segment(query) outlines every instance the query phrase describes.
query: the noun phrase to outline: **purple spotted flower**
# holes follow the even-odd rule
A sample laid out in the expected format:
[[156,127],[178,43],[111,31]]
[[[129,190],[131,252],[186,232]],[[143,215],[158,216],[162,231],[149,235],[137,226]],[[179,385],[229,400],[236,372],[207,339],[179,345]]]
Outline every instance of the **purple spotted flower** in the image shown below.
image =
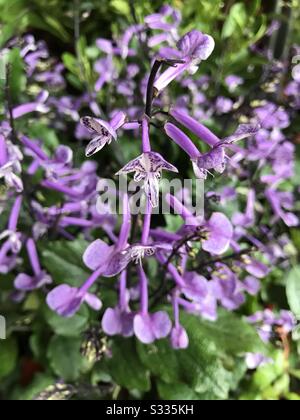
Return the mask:
[[17,147],[12,145],[10,142],[6,142],[5,137],[0,133],[0,179],[3,178],[5,183],[8,188],[12,188],[16,190],[16,192],[21,193],[23,190],[23,183],[19,175],[21,172],[21,168],[20,161],[23,157],[21,153]]
[[26,245],[27,252],[31,265],[34,275],[30,276],[24,273],[20,273],[16,278],[14,284],[16,289],[23,291],[30,291],[41,288],[44,286],[52,283],[51,277],[44,271],[41,268],[39,260],[35,243],[32,239],[28,239]]
[[150,201],[152,207],[157,207],[159,199],[159,182],[163,170],[178,172],[177,168],[165,160],[159,153],[151,151],[149,139],[149,131],[148,122],[145,117],[142,124],[143,138],[143,154],[125,165],[116,175],[126,174],[134,172],[134,180],[137,182],[143,181],[145,192]]
[[192,73],[196,72],[201,61],[208,59],[214,49],[215,43],[212,37],[196,30],[192,30],[186,34],[178,41],[177,46],[178,50],[171,51],[171,56],[169,58],[174,58],[183,61],[179,63],[174,67],[171,67],[164,71],[157,79],[154,84],[155,89],[159,92],[166,88],[173,80],[179,77],[183,73],[188,70]]
[[[193,164],[193,168],[196,176],[201,179],[206,179],[210,170],[214,170],[219,173],[223,173],[226,167],[226,162],[228,159],[225,149],[230,147],[233,143],[256,134],[260,127],[256,125],[243,124],[239,126],[236,132],[232,135],[221,140],[216,141],[217,138],[205,128],[194,120],[181,114],[179,122],[191,129],[192,132],[197,132],[201,137],[205,141],[212,146],[211,150],[205,154],[201,154],[189,137],[181,130],[172,123],[167,123],[165,126],[165,130],[169,137],[184,150],[190,157]],[[179,115],[178,110],[175,115]]]
[[117,112],[109,123],[105,121],[90,117],[83,117],[80,122],[92,133],[96,136],[90,141],[90,142],[86,149],[86,156],[89,157],[101,150],[106,144],[110,144],[113,140],[117,140],[117,130],[125,124],[126,120],[126,115],[122,112]]
[[222,254],[228,250],[231,240],[233,237],[233,227],[229,220],[223,213],[217,212],[213,213],[209,220],[206,221],[200,220],[196,217],[175,197],[167,193],[166,199],[169,204],[175,211],[179,215],[183,218],[185,225],[183,232],[185,235],[185,229],[198,231],[203,236],[202,245],[203,250],[214,255],[218,255]]

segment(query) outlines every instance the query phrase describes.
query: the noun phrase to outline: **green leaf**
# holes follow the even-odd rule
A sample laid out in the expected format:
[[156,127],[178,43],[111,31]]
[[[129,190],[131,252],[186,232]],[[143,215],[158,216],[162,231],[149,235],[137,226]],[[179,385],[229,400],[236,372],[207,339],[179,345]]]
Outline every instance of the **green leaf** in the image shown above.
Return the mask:
[[116,11],[126,16],[127,17],[130,13],[130,9],[127,1],[125,0],[111,0],[111,3],[112,7],[116,9]]
[[82,306],[81,308],[73,317],[69,318],[65,318],[58,315],[45,306],[44,312],[45,320],[51,327],[56,334],[67,337],[77,337],[85,330],[88,323],[89,316],[89,312],[86,306]]
[[173,401],[182,400],[199,400],[199,394],[198,394],[191,388],[186,384],[182,383],[175,383],[171,384],[162,382],[163,381],[158,381],[157,384],[158,393],[163,400],[175,400]]
[[231,8],[228,17],[227,17],[223,27],[222,34],[222,38],[225,39],[231,37],[236,31],[241,32],[245,28],[247,20],[247,14],[245,6],[245,4],[241,3],[235,3]]
[[110,374],[117,384],[130,390],[148,391],[151,385],[150,382],[149,373],[145,366],[142,364],[138,357],[134,339],[128,339],[116,338],[112,345],[112,357],[105,362]]
[[48,245],[48,248],[42,252],[43,265],[51,275],[56,283],[67,283],[76,287],[80,286],[90,275],[89,271],[84,266],[82,262],[82,256],[87,246],[86,242],[82,240],[78,240],[71,242],[61,241],[57,241]]
[[51,365],[54,371],[58,376],[66,381],[74,381],[78,379],[84,367],[85,361],[80,353],[81,342],[80,338],[67,338],[59,336],[54,336],[51,340],[49,346],[47,354],[49,360]]
[[17,344],[14,338],[8,338],[8,339],[0,341],[0,379],[1,379],[7,376],[14,370],[16,366],[18,353]]
[[298,319],[300,320],[300,266],[297,266],[292,269],[288,275],[287,280],[287,284],[286,288],[287,298],[291,309],[297,318]]
[[266,350],[265,346],[259,337],[255,329],[236,315],[230,312],[224,311],[220,311],[218,320],[215,322],[210,322],[202,320],[198,320],[198,326],[196,327],[195,322],[191,317],[186,321],[186,325],[191,327],[193,330],[193,326],[199,330],[199,334],[209,338],[214,342],[217,348],[232,355],[236,355],[248,352],[265,352]]
[[170,344],[168,340],[161,340],[153,344],[149,345],[145,345],[140,342],[137,342],[137,350],[140,358],[143,363],[151,372],[154,375],[161,378],[164,382],[172,384],[179,380],[179,369],[178,352],[170,350]]

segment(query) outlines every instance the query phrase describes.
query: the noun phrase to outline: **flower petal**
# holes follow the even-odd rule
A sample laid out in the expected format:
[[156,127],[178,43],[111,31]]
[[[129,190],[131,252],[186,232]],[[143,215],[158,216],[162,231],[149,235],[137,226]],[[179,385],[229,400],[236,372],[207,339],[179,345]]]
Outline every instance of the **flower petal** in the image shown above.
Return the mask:
[[219,144],[230,144],[234,143],[243,139],[254,135],[257,134],[261,127],[260,125],[246,124],[240,124],[238,128],[235,133],[230,136],[223,139]]
[[212,216],[208,222],[207,227],[209,231],[209,238],[203,241],[202,246],[204,250],[210,253],[215,255],[219,255],[225,252],[228,248],[231,240],[233,236],[233,229],[232,225],[227,217],[223,213],[215,212]]
[[100,299],[94,294],[90,293],[86,293],[84,297],[84,301],[93,309],[97,311],[99,311],[102,307],[102,303]]
[[48,294],[47,299],[47,303],[50,308],[57,313],[62,316],[67,317],[72,317],[79,309],[82,303],[83,298],[80,294],[79,290],[77,288],[71,287],[67,285],[60,285],[54,289]]
[[108,245],[103,241],[99,239],[90,244],[86,250],[83,256],[83,260],[86,266],[92,270],[98,269],[103,264],[104,270],[108,261],[111,256],[114,248]]

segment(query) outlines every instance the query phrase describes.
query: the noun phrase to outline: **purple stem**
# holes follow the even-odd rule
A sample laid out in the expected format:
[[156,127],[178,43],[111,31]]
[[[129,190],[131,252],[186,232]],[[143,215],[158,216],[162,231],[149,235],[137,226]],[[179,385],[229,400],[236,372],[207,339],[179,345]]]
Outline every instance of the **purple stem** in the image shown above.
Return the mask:
[[122,127],[122,129],[127,130],[135,130],[140,128],[140,123],[138,122],[127,122],[129,123],[125,123]]
[[142,243],[142,245],[146,246],[148,243],[150,232],[151,223],[152,213],[152,207],[150,203],[149,199],[147,199],[146,209],[146,213],[144,217],[143,227],[141,243]]
[[175,327],[178,328],[180,326],[179,309],[178,299],[177,292],[175,291],[172,298],[173,307],[174,319],[175,323]]
[[145,116],[144,115],[142,122],[142,149],[143,153],[146,153],[151,152],[151,148],[149,134],[149,122],[147,117]]
[[131,228],[131,221],[129,205],[128,199],[128,195],[129,194],[125,193],[123,194],[122,203],[123,219],[121,228],[119,238],[117,242],[117,249],[119,250],[123,250],[126,246],[127,245],[130,232]]
[[20,194],[16,199],[15,201],[12,209],[10,215],[8,227],[8,230],[16,232],[17,228],[18,221],[20,213],[22,202],[22,197]]
[[39,260],[35,243],[33,239],[31,238],[26,242],[27,253],[30,260],[31,266],[35,275],[35,276],[39,276],[41,272],[41,268]]
[[199,224],[197,220],[194,216],[177,198],[170,194],[166,194],[166,199],[170,206],[174,209],[175,213],[181,216],[188,225],[193,225],[198,226]]
[[103,270],[103,267],[101,267],[92,274],[86,282],[82,285],[80,289],[79,289],[81,294],[83,295],[88,292],[88,291],[97,280],[102,274]]
[[127,289],[127,270],[125,270],[121,273],[120,277],[119,290],[119,304],[121,309],[126,309],[127,305],[126,293]]
[[148,280],[142,266],[138,266],[138,273],[140,281],[140,300],[141,298],[140,305],[141,305],[140,310],[142,315],[147,315],[148,313]]

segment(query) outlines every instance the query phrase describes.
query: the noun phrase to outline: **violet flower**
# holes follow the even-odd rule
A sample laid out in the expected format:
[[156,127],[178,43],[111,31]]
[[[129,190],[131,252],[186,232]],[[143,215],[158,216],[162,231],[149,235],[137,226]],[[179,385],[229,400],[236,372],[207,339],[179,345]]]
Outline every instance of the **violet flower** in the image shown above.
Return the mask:
[[178,51],[173,52],[174,56],[169,58],[174,58],[182,60],[183,62],[178,64],[174,67],[171,67],[164,71],[156,80],[154,84],[155,89],[160,92],[168,86],[174,79],[178,77],[187,70],[192,73],[196,72],[201,61],[208,59],[215,47],[215,43],[212,37],[196,30],[192,30],[183,36],[177,43]]
[[206,238],[202,240],[202,249],[214,255],[220,255],[224,253],[228,250],[233,234],[233,229],[232,225],[226,216],[219,212],[214,212],[208,221],[200,221],[175,197],[167,193],[166,199],[170,206],[174,209],[176,213],[182,217],[188,230],[194,230]]
[[35,101],[33,102],[28,103],[20,105],[13,109],[12,113],[14,119],[17,119],[29,113],[36,112],[46,113],[50,110],[49,109],[45,104],[50,94],[46,91],[42,91],[37,97]]
[[270,203],[274,212],[276,219],[281,219],[286,225],[290,227],[299,225],[299,219],[296,215],[289,211],[285,211],[284,209],[291,210],[292,204],[292,200],[291,194],[278,191],[272,188],[268,188],[265,192],[266,197]]
[[16,199],[13,206],[10,214],[9,219],[7,230],[4,230],[0,235],[0,240],[6,239],[6,241],[9,245],[10,250],[15,254],[17,254],[20,252],[22,245],[20,238],[21,236],[19,232],[17,232],[17,226],[20,213],[23,199],[23,197],[19,195]]
[[134,314],[130,311],[128,303],[129,295],[126,287],[127,279],[127,270],[124,270],[121,274],[120,278],[119,287],[119,301],[118,305],[114,308],[107,308],[103,316],[102,321],[102,326],[103,330],[106,334],[111,336],[116,335],[121,335],[125,337],[129,337],[133,335],[133,324]]
[[185,349],[188,347],[189,343],[189,338],[187,333],[183,326],[180,324],[179,313],[179,304],[177,295],[175,293],[172,299],[173,303],[173,308],[174,318],[175,324],[171,331],[171,344],[174,349]]
[[96,270],[87,281],[83,287],[79,288],[72,287],[68,285],[64,284],[57,287],[50,292],[47,297],[47,303],[50,308],[58,314],[64,317],[68,318],[74,316],[79,309],[83,302],[87,303],[91,308],[97,311],[101,310],[102,304],[99,298],[93,294],[89,293],[88,294],[88,290],[93,283],[98,279],[101,274],[101,270]]
[[33,239],[28,239],[26,244],[27,252],[31,265],[34,275],[30,276],[24,273],[20,273],[16,278],[14,282],[15,288],[22,291],[30,291],[38,289],[44,286],[52,283],[51,277],[44,271],[41,268],[39,260],[35,243]]
[[225,78],[225,82],[230,92],[232,92],[236,90],[236,88],[243,84],[244,80],[240,77],[235,75],[230,75]]
[[90,142],[86,149],[86,156],[89,157],[101,150],[106,144],[110,144],[113,140],[117,140],[117,131],[126,121],[126,115],[122,112],[117,112],[110,122],[108,122],[90,117],[83,117],[80,122],[92,133],[96,136]]
[[57,287],[50,292],[47,297],[47,302],[50,308],[62,316],[69,317],[74,315],[79,309],[82,303],[85,302],[95,310],[99,310],[102,305],[100,300],[94,295],[88,292],[100,276],[112,277],[118,274],[125,269],[131,259],[132,253],[132,248],[129,252],[122,253],[123,249],[126,247],[130,228],[130,219],[127,196],[124,194],[123,203],[123,222],[120,235],[117,244],[113,246],[109,246],[104,242],[100,240],[94,241],[87,249],[83,257],[85,264],[94,271],[87,281],[79,288],[75,288],[65,284]]
[[[201,155],[201,154],[194,144],[186,134],[170,122],[165,125],[165,130],[168,136],[186,152],[190,156],[195,174],[199,179],[206,179],[210,169],[213,169],[219,173],[223,173],[226,167],[226,162],[228,158],[225,151],[225,148],[230,147],[233,143],[256,134],[260,127],[258,126],[244,124],[240,125],[234,134],[221,140],[213,145],[211,151]],[[203,130],[203,126],[199,124],[197,128],[197,131],[202,133],[202,138],[211,144],[216,140],[211,135],[208,130]],[[181,115],[180,119],[184,125],[190,126],[191,131],[195,132],[195,122]]]
[[[169,335],[172,327],[171,321],[168,315],[165,311],[159,311],[150,315],[148,308],[149,301],[148,300],[148,280],[143,268],[142,263],[138,268],[139,281],[140,287],[140,311],[134,318],[133,326],[135,334],[140,341],[146,344],[152,343],[157,339],[164,338]],[[152,211],[152,208],[149,200],[147,200],[147,210],[144,218],[142,235],[141,246],[148,246],[150,231]]]
[[147,120],[145,116],[142,123],[143,149],[143,154],[125,165],[117,174],[118,175],[127,174],[135,171],[134,180],[137,182],[143,181],[145,192],[152,206],[157,208],[159,200],[159,181],[161,178],[161,174],[163,170],[171,171],[176,173],[179,171],[174,166],[166,161],[159,153],[151,151],[149,136],[149,128]]
[[[14,188],[17,193],[21,193],[24,188],[23,183],[21,179],[17,174],[21,173],[21,168],[19,160],[11,158],[4,136],[0,133],[0,179],[3,178],[5,183],[8,188]],[[17,157],[22,158],[22,155]]]
[[172,327],[171,321],[167,313],[163,311],[159,311],[155,313],[151,314],[148,311],[148,280],[142,266],[138,268],[140,283],[140,295],[141,301],[140,312],[134,317],[134,321],[133,325],[135,334],[140,341],[145,344],[149,344],[153,342],[158,339],[164,338],[169,335]]

